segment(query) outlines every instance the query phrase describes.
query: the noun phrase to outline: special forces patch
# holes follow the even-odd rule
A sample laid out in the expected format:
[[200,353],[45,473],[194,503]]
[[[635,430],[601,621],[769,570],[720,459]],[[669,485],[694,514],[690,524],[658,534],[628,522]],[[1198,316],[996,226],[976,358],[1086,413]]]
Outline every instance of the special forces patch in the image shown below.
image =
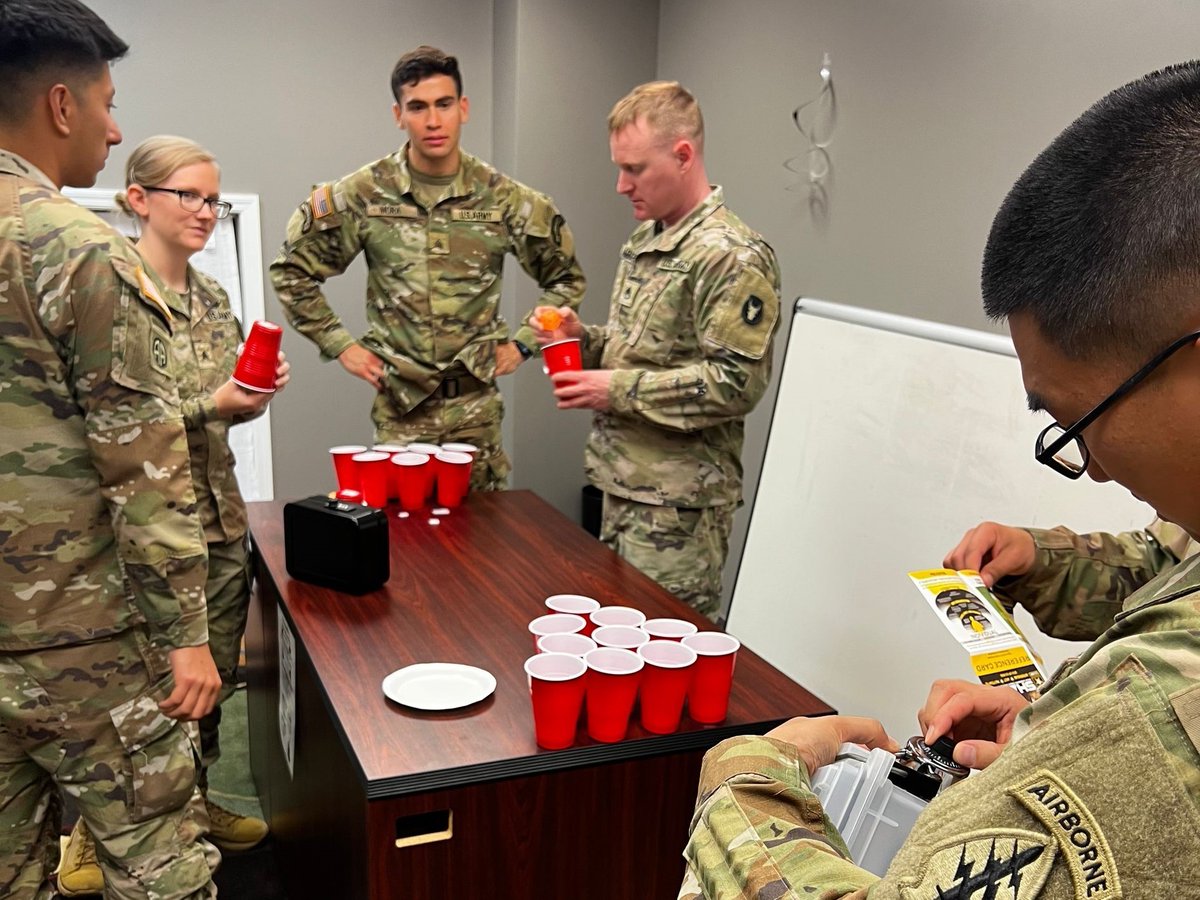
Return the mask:
[[939,846],[928,859],[916,883],[902,884],[901,894],[907,900],[1031,900],[1039,895],[1050,873],[1057,849],[1050,836],[1014,829],[1004,829],[999,831],[975,832],[955,838]]
[[763,321],[764,303],[759,297],[752,295],[747,298],[742,307],[741,314],[743,320],[747,325],[754,326],[758,325]]

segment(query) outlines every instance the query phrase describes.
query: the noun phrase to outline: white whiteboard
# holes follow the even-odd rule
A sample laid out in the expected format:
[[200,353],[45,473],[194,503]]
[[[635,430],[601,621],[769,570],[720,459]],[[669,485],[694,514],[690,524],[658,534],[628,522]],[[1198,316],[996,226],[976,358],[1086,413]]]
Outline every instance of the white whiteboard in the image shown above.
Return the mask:
[[[233,313],[248,331],[249,323],[265,317],[260,224],[260,202],[257,194],[221,194],[222,198],[234,206],[230,216],[216,222],[216,228],[205,247],[190,260],[195,268],[215,278],[227,292]],[[269,406],[261,417],[230,428],[229,443],[236,460],[235,473],[243,498],[248,501],[274,499],[273,484],[270,412]],[[135,222],[117,208],[114,198],[115,191],[96,188],[82,189],[67,188],[64,194],[97,214],[120,232],[131,238],[135,236]]]
[[[916,714],[934,678],[974,678],[964,651],[933,614],[907,577],[907,571],[936,567],[967,529],[982,520],[1046,527],[1062,524],[1079,531],[1141,529],[1155,514],[1119,486],[1064,478],[1033,460],[1034,437],[1049,419],[1028,412],[1018,362],[1007,337],[803,298],[797,302],[759,483],[726,627],[759,654],[842,713],[877,717],[901,743],[917,730]],[[1017,619],[1051,670],[1079,646],[1042,636],[1024,612]]]

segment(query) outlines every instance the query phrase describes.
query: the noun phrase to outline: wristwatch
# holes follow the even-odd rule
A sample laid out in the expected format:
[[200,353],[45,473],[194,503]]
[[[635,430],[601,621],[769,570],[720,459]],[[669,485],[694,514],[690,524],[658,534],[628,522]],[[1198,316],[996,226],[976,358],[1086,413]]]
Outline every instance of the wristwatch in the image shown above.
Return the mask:
[[533,353],[525,344],[518,340],[513,340],[512,342],[518,350],[525,361],[532,357]]

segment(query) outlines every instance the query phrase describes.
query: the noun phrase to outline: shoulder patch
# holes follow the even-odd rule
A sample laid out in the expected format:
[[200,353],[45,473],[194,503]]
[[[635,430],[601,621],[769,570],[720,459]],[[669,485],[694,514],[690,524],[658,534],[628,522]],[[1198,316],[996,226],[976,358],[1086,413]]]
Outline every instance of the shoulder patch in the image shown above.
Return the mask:
[[1007,792],[1027,808],[1052,834],[1067,861],[1077,896],[1086,897],[1090,900],[1120,900],[1122,895],[1113,855],[1096,819],[1080,798],[1063,782],[1047,770],[1039,770],[1027,779],[1008,788]]
[[457,221],[473,222],[498,223],[502,221],[502,211],[499,209],[452,209],[451,214],[452,220]]
[[419,218],[421,214],[419,209],[413,204],[383,204],[373,203],[367,205],[366,212],[369,217]]
[[693,260],[668,257],[659,262],[657,268],[661,270],[685,273],[691,271],[693,264]]
[[314,219],[319,220],[331,214],[335,211],[332,189],[330,185],[326,184],[318,187],[311,193],[310,204],[311,213]]
[[1032,900],[1040,894],[1050,873],[1056,854],[1055,842],[1047,835],[1015,828],[974,832],[956,837],[937,846],[922,867],[915,882],[906,879],[900,890],[904,900],[979,900],[983,898],[1002,898],[1006,900]]
[[704,336],[709,343],[755,360],[763,359],[769,349],[779,317],[779,298],[773,286],[756,268],[742,268],[735,281],[723,290]]

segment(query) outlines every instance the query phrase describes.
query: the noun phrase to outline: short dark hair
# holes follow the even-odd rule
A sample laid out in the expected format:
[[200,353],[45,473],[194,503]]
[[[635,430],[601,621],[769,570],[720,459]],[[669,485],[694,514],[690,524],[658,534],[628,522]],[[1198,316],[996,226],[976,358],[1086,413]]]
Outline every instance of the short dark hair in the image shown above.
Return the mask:
[[30,111],[35,97],[43,88],[72,79],[89,78],[101,67],[123,56],[129,48],[98,15],[77,0],[0,0],[0,83],[5,87],[0,93],[0,122],[15,124],[23,121]]
[[401,91],[404,86],[411,86],[431,76],[444,75],[453,78],[456,86],[457,97],[461,97],[463,92],[463,83],[457,59],[432,46],[423,45],[402,56],[396,64],[391,74],[391,89],[397,103],[401,102]]
[[1045,339],[1071,359],[1092,359],[1105,355],[1126,358],[1149,356],[1188,330],[1199,326],[1195,316],[1200,309],[1200,62],[1193,61],[1158,70],[1108,94],[1063,131],[1025,170],[1004,201],[992,225],[981,268],[984,309],[994,320],[1029,313]]

